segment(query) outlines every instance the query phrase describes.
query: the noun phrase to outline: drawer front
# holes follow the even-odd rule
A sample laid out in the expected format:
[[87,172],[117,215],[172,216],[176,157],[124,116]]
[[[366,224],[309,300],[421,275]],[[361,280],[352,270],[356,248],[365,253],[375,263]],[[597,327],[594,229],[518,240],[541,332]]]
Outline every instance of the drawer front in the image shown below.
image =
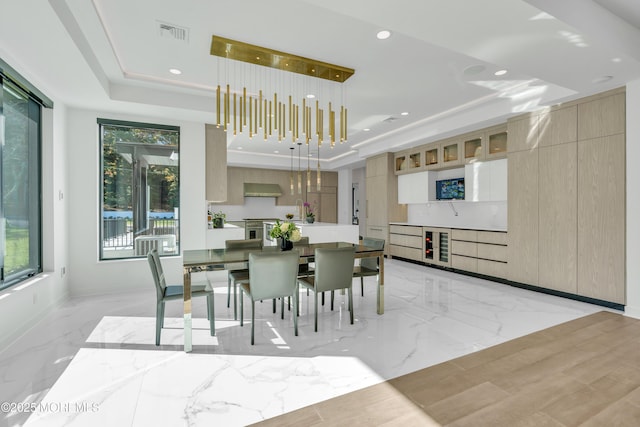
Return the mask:
[[489,276],[501,278],[507,278],[507,263],[490,261],[486,260],[478,259],[477,262],[477,273],[482,274]]
[[508,233],[504,232],[477,231],[477,242],[488,243],[503,245],[507,245],[507,234]]
[[455,240],[461,240],[470,241],[474,242],[477,241],[477,236],[478,232],[475,230],[452,229],[452,239]]
[[478,249],[477,254],[478,258],[487,259],[489,260],[507,262],[507,246],[478,243]]
[[419,236],[414,236],[394,234],[390,234],[390,244],[395,245],[405,246],[415,248],[422,249],[422,238]]
[[417,236],[421,236],[422,234],[422,227],[420,226],[410,226],[394,225],[390,225],[390,233],[410,235]]
[[451,249],[451,253],[455,255],[462,255],[472,257],[477,257],[478,253],[478,248],[477,250],[478,245],[477,243],[464,241],[452,240],[451,245],[452,245]]
[[456,255],[452,255],[451,260],[451,266],[456,269],[472,272],[477,272],[478,264],[478,260],[475,258]]
[[418,261],[422,261],[422,250],[417,248],[410,248],[402,246],[390,245],[389,248],[389,252],[391,256],[395,256]]

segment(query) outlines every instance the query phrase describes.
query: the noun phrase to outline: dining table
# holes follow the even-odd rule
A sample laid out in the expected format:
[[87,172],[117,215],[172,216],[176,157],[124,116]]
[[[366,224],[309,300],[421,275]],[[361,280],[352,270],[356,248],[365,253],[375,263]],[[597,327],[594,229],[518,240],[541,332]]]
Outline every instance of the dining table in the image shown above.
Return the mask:
[[[238,264],[248,263],[250,253],[280,252],[282,250],[277,246],[266,246],[261,249],[205,249],[183,250],[184,316],[184,352],[192,352],[192,314],[191,291],[191,274],[201,272],[233,269],[237,268]],[[362,244],[355,244],[347,242],[327,242],[304,245],[299,245],[294,248],[299,254],[301,264],[312,262],[317,248],[331,248],[354,247],[355,258],[378,257],[379,265],[377,280],[377,314],[382,315],[384,311],[384,250],[369,247]]]

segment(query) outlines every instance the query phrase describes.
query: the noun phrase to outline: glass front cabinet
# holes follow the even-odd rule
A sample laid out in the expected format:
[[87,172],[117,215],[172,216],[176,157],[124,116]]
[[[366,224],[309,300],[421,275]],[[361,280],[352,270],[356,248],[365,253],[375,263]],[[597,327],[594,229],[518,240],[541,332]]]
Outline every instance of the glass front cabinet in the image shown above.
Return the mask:
[[480,134],[472,134],[465,137],[463,141],[463,146],[464,160],[465,164],[484,160],[485,156],[483,136],[481,132]]
[[485,155],[487,159],[503,158],[507,156],[507,131],[506,126],[501,126],[489,129],[485,132],[486,148],[486,153]]
[[424,163],[426,170],[437,169],[439,166],[439,160],[440,144],[429,144],[425,149],[424,154],[425,158]]
[[440,166],[444,167],[448,167],[462,164],[462,151],[461,147],[462,145],[460,140],[450,140],[448,141],[442,142],[440,147],[441,153],[441,159]]
[[423,261],[426,263],[449,267],[451,266],[450,251],[450,244],[451,229],[439,228],[423,227],[424,244]]
[[408,154],[405,150],[404,152],[396,153],[394,157],[394,171],[396,175],[404,173],[408,171]]

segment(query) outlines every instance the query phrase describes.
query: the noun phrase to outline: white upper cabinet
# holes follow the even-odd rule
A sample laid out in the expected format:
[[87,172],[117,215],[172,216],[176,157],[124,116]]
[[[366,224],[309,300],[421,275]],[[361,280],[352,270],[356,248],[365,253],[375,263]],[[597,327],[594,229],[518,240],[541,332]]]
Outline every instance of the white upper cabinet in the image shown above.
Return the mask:
[[478,162],[465,165],[465,200],[477,202],[480,201],[507,201],[507,159],[494,160],[482,162]]
[[398,175],[398,203],[402,204],[421,203],[425,203],[429,202],[429,196],[428,192],[429,184],[429,172],[427,171],[408,174]]

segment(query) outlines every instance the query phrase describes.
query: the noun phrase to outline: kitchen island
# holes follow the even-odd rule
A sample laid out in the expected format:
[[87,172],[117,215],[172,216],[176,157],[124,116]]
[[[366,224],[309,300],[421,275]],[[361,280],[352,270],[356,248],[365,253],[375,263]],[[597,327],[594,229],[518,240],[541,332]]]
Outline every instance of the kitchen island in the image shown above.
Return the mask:
[[225,223],[223,228],[210,228],[206,230],[206,249],[221,249],[225,247],[225,240],[236,240],[245,238],[245,231],[244,227],[240,227],[229,223]]
[[[310,224],[303,221],[297,221],[293,221],[300,230],[303,237],[309,237],[309,243],[346,242],[357,244],[359,241],[359,225],[316,222]],[[264,224],[264,246],[273,246],[277,245],[277,241],[270,238],[269,233],[276,221],[266,221]]]

